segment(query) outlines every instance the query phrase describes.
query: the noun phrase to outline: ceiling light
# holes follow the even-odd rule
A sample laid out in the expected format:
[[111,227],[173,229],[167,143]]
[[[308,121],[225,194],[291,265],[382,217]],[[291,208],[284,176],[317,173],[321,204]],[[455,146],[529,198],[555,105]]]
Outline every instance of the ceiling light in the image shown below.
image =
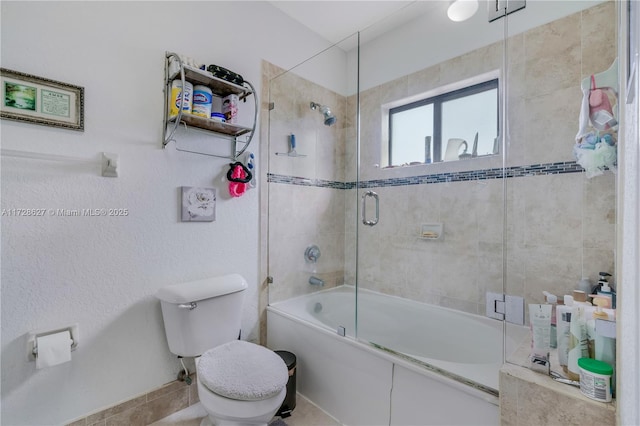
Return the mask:
[[451,2],[451,3],[447,11],[447,15],[452,21],[459,22],[466,20],[473,16],[478,9],[478,0],[455,0]]

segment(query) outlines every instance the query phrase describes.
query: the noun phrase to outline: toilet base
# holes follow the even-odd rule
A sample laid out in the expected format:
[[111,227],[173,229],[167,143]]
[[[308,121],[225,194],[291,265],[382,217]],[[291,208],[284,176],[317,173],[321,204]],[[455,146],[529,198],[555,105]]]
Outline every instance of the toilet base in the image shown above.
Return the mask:
[[197,386],[200,402],[208,415],[201,423],[201,426],[266,426],[272,420],[285,398],[286,394],[286,387],[281,390],[279,394],[266,400],[254,401],[242,401],[229,399],[215,394],[209,390],[199,381],[197,381]]
[[[219,421],[215,425],[208,415],[207,417],[203,418],[200,424],[200,426],[244,426],[248,425],[245,423],[233,421],[225,422],[227,421]],[[257,424],[252,423],[249,425],[254,426],[268,426],[268,423],[265,423]]]

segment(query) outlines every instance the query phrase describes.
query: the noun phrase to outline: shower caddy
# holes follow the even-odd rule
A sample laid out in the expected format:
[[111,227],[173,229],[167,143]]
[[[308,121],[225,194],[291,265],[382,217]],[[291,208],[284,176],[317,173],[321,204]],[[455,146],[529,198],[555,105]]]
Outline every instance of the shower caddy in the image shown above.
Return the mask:
[[[253,85],[245,80],[242,86],[215,77],[209,72],[186,65],[177,53],[166,52],[165,63],[165,93],[163,131],[163,149],[173,140],[176,144],[176,150],[191,153],[229,159],[236,161],[248,148],[255,133],[258,110],[258,100]],[[171,96],[171,82],[179,76],[184,87],[186,81],[196,84],[205,85],[211,89],[214,96],[223,97],[232,94],[238,95],[239,100],[244,101],[253,94],[255,104],[252,127],[247,127],[230,123],[222,122],[186,113],[180,107],[177,116],[169,118],[169,100]],[[184,125],[185,129],[189,131],[193,130],[205,132],[215,137],[231,141],[231,155],[226,156],[209,153],[187,150],[178,148],[177,141],[174,137],[180,124]],[[170,72],[170,61],[172,57],[179,65],[176,71]],[[181,100],[184,104],[184,90]]]

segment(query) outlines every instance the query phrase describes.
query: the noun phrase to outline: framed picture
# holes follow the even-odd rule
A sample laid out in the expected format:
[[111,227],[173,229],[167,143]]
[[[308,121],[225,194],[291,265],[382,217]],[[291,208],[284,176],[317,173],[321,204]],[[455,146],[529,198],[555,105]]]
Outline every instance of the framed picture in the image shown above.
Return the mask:
[[0,106],[0,118],[69,129],[80,131],[84,131],[84,88],[82,87],[6,69],[0,67],[0,75],[2,95],[2,102]]
[[182,187],[181,196],[182,203],[181,212],[181,220],[184,222],[210,222],[215,221],[216,188],[188,187]]

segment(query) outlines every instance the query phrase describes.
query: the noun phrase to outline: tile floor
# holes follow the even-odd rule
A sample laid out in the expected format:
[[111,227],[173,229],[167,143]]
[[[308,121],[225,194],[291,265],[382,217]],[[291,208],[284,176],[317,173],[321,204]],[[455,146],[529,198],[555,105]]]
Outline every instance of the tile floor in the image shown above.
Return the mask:
[[[296,396],[296,407],[289,418],[283,419],[287,426],[340,426],[340,423],[327,414],[311,402],[299,394]],[[198,403],[153,423],[148,426],[199,426],[201,419],[207,415],[200,403]],[[280,425],[283,423],[275,423]]]

